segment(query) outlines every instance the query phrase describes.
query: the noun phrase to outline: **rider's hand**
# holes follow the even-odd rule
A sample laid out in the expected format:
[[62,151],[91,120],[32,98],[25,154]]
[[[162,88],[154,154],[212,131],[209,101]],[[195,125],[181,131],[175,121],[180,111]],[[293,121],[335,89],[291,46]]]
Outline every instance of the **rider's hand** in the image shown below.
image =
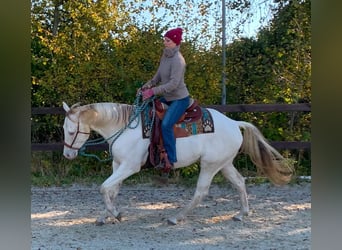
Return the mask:
[[142,91],[143,101],[153,96],[154,94],[153,89],[146,89],[148,90],[144,90]]

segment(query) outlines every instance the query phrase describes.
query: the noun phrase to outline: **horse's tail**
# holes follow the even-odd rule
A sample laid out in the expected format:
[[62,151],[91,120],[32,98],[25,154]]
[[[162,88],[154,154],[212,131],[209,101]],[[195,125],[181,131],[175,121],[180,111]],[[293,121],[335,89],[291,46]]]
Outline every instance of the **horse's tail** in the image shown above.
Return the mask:
[[249,155],[252,161],[257,167],[258,171],[259,171],[267,177],[268,177],[271,182],[277,185],[283,185],[288,183],[291,179],[292,175],[294,171],[294,167],[289,160],[284,158],[279,152],[270,145],[262,134],[253,124],[246,122],[238,121],[238,126],[243,129],[243,140],[240,151]]

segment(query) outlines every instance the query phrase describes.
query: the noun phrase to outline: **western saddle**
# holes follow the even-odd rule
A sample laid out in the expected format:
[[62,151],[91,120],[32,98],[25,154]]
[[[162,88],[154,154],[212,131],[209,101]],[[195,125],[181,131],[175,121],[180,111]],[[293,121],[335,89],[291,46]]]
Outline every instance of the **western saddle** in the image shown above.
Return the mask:
[[[169,161],[165,150],[163,146],[163,140],[161,130],[161,122],[169,106],[163,103],[158,99],[154,99],[154,105],[155,109],[151,112],[155,112],[155,116],[154,123],[152,127],[149,149],[149,158],[150,162],[155,168],[164,170],[163,172],[169,173],[172,167]],[[198,120],[202,117],[202,110],[199,105],[197,101],[191,98],[189,106],[174,127],[174,134],[176,138],[185,137],[189,136],[191,134],[186,130],[176,125],[182,123],[189,123],[194,122]]]

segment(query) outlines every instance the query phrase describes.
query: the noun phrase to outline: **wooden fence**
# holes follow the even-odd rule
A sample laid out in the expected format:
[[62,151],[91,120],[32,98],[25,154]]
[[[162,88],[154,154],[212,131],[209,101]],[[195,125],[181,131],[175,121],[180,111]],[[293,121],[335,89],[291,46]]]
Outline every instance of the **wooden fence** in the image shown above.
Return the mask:
[[[298,104],[244,104],[222,105],[203,105],[203,107],[212,108],[224,113],[229,112],[311,112],[311,103],[300,103]],[[271,141],[270,144],[278,149],[311,149],[311,142],[303,141]],[[63,148],[63,143],[61,142],[59,143],[31,143],[31,151],[61,151]],[[37,107],[31,109],[31,115],[45,115],[49,114],[54,115],[64,115],[65,113],[62,107]],[[91,146],[87,149],[92,150],[104,150],[108,149],[108,144],[104,143],[99,145]]]

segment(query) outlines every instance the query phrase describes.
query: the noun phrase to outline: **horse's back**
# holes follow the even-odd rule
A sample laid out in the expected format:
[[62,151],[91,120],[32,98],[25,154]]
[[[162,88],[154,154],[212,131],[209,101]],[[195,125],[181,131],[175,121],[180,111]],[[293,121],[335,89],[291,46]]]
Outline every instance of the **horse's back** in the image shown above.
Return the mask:
[[225,131],[226,134],[231,135],[237,134],[241,134],[240,131],[237,121],[236,121],[232,119],[220,112],[214,109],[208,108],[208,110],[212,116],[215,128],[215,131],[219,131],[217,132],[222,133]]
[[210,162],[219,162],[221,159],[225,161],[234,157],[237,153],[242,143],[242,135],[240,130],[236,121],[227,117],[223,114],[213,109],[208,108],[213,120],[214,128],[214,132],[194,135],[187,137],[177,139],[177,157],[180,165],[188,165],[200,159]]

